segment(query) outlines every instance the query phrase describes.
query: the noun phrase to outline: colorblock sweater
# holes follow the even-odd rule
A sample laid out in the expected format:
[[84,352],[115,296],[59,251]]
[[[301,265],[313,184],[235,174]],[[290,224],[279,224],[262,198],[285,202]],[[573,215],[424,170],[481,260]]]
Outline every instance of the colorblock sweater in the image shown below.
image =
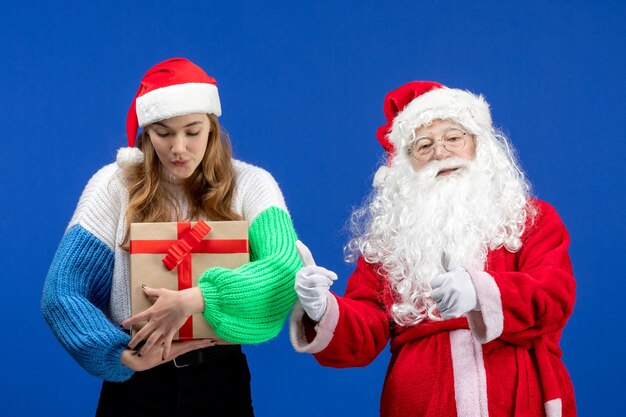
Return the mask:
[[297,351],[312,353],[321,365],[333,367],[363,367],[375,359],[390,340],[392,355],[386,375],[380,405],[380,414],[384,417],[422,416],[427,417],[497,417],[501,416],[530,417],[574,417],[576,413],[572,382],[562,361],[559,343],[562,331],[573,310],[575,298],[575,283],[568,253],[569,235],[554,208],[542,201],[533,200],[538,212],[534,224],[528,227],[522,238],[522,247],[516,254],[503,249],[490,251],[483,271],[469,271],[481,309],[462,317],[439,321],[426,320],[413,326],[396,325],[389,313],[395,297],[393,290],[377,265],[369,264],[361,257],[349,280],[344,297],[329,294],[327,308],[319,323],[315,324],[308,319],[298,302],[294,308],[290,325],[292,343]]
[[[121,354],[131,339],[118,325],[131,315],[129,272],[129,254],[119,246],[123,240],[126,230],[125,212],[128,205],[128,191],[123,182],[122,171],[113,163],[101,169],[91,178],[82,194],[75,212],[61,241],[52,263],[44,286],[41,308],[44,316],[58,340],[80,365],[93,375],[109,381],[125,381],[134,372],[120,363]],[[236,184],[231,208],[249,222],[249,238],[251,262],[233,270],[218,268],[208,269],[200,278],[199,286],[205,298],[204,316],[214,329],[218,336],[233,343],[260,343],[275,337],[279,332],[296,298],[293,286],[295,272],[302,266],[294,245],[297,238],[280,189],[270,174],[259,167],[233,160]],[[179,218],[188,219],[189,205],[178,180],[161,181],[178,202]]]

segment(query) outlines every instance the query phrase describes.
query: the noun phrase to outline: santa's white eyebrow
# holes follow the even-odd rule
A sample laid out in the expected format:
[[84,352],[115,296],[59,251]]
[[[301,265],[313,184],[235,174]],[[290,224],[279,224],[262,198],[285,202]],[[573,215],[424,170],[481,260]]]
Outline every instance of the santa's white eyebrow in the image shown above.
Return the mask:
[[[444,133],[448,132],[452,130],[458,130],[462,132],[466,132],[465,131],[461,126],[456,125],[452,125],[443,129],[442,133]],[[423,139],[432,139],[432,135],[423,135],[415,138],[415,142],[420,140]]]

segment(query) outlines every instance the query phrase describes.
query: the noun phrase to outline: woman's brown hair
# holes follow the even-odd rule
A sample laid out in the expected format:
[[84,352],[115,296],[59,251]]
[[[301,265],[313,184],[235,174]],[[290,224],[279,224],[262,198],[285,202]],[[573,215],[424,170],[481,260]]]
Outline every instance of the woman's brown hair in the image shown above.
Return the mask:
[[215,115],[209,114],[210,129],[207,147],[202,161],[191,176],[183,181],[182,185],[190,205],[189,219],[180,219],[180,207],[173,197],[164,187],[160,186],[164,169],[152,145],[150,138],[145,129],[140,136],[138,146],[144,152],[144,163],[133,165],[125,169],[124,175],[129,193],[129,201],[126,213],[126,232],[121,247],[127,247],[129,237],[130,223],[139,222],[157,222],[172,221],[172,214],[176,212],[176,220],[189,220],[202,217],[213,220],[238,220],[242,217],[232,211],[231,206],[235,184],[234,171],[232,164],[232,152],[229,137],[222,131]]

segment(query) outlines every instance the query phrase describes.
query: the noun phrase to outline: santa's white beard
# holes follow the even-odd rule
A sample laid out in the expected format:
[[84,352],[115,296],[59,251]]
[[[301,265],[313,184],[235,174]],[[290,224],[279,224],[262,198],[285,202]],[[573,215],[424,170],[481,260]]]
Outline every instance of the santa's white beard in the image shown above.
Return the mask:
[[[430,297],[430,280],[454,266],[461,266],[468,270],[483,270],[489,248],[504,246],[512,250],[519,250],[519,238],[522,232],[525,218],[525,184],[517,178],[502,178],[494,169],[484,169],[487,164],[455,158],[440,161],[433,161],[416,173],[407,162],[390,167],[383,185],[377,191],[368,207],[369,222],[363,234],[353,240],[352,245],[358,245],[360,251],[369,263],[379,263],[396,293],[396,301],[391,312],[395,321],[402,325],[416,324],[428,317],[434,320],[439,319],[434,302]],[[457,170],[446,176],[437,176],[438,171],[455,166]]]

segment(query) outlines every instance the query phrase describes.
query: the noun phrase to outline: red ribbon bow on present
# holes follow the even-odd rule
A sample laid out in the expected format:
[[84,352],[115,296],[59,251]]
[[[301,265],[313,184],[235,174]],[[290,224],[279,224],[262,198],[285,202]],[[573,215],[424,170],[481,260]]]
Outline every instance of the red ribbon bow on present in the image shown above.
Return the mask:
[[168,270],[172,270],[178,266],[183,260],[202,240],[209,232],[212,229],[206,223],[201,220],[197,222],[197,224],[186,233],[178,240],[171,245],[162,261]]

